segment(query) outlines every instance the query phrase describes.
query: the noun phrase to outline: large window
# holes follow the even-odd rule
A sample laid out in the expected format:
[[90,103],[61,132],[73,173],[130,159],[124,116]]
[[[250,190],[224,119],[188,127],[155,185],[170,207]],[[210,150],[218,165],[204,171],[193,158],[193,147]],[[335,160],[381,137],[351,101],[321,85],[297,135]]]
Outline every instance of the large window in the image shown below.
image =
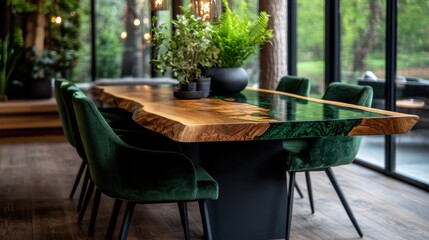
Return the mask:
[[324,53],[325,55],[324,46],[324,1],[316,0],[297,0],[297,39],[298,37],[297,46],[297,75],[309,78],[312,84],[312,88],[311,93],[317,96],[321,95],[325,89],[324,78]]
[[[312,92],[320,94],[324,92],[326,82],[341,81],[356,84],[370,85],[374,91],[373,107],[417,115],[421,118],[414,128],[407,134],[391,136],[367,136],[362,138],[362,145],[357,157],[359,163],[429,190],[429,162],[427,157],[429,153],[429,26],[429,1],[423,0],[296,0],[297,7],[290,10],[297,14],[297,34],[296,38],[297,56],[291,63],[297,63],[297,75],[311,77],[320,89]],[[323,16],[324,8],[327,15]],[[327,53],[325,48],[331,48]]]
[[420,120],[410,133],[396,136],[396,160],[397,158],[396,172],[429,184],[429,163],[428,159],[429,153],[429,17],[427,13],[429,12],[429,5],[427,0],[416,0],[414,1],[398,0],[398,39],[397,62],[397,71],[399,88],[398,93],[398,98],[406,102],[397,102],[397,110],[402,112],[419,115]]
[[[362,0],[360,1],[341,1],[340,7],[341,25],[341,81],[356,84],[363,84],[372,86],[374,91],[373,107],[383,109],[385,108],[385,40],[385,14],[386,10],[385,5],[385,0]],[[384,136],[365,136],[362,141],[361,148],[357,157],[380,167],[384,167],[385,159],[385,143]]]

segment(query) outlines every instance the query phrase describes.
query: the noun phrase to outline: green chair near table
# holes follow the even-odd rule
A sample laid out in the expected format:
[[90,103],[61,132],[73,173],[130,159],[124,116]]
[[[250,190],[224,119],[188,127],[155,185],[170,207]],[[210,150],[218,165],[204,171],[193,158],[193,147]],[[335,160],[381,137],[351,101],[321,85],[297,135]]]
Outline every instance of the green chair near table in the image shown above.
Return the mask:
[[[78,153],[82,160],[79,170],[74,182],[69,198],[72,199],[84,172],[86,167],[85,155],[83,151],[80,147],[76,145],[75,133],[73,131],[73,119],[70,119],[67,103],[65,102],[64,95],[69,87],[75,85],[67,80],[60,79],[56,79],[54,83],[54,93],[58,108],[61,124],[62,122],[63,131],[66,138],[71,145],[76,148]],[[119,130],[135,130],[141,128],[138,124],[134,123],[131,119],[131,114],[124,110],[116,108],[106,108],[101,110],[104,116],[109,123],[114,127]],[[80,205],[83,199],[83,195],[82,193],[79,201]]]
[[[122,200],[128,201],[120,233],[120,239],[126,239],[135,204],[148,203],[155,203],[199,201],[205,237],[210,240],[211,232],[207,212],[206,199],[215,200],[218,196],[218,184],[210,175],[201,168],[193,164],[191,160],[181,153],[137,148],[127,144],[118,137],[99,112],[94,103],[81,92],[75,92],[73,96],[73,103],[79,130],[87,158],[91,179],[97,188],[96,193],[99,197],[102,193],[115,199],[114,208],[108,230],[107,238],[112,238]],[[184,234],[189,240],[189,232]],[[93,211],[99,207],[94,206]]]
[[[294,94],[307,97],[310,93],[311,87],[311,83],[309,79],[304,77],[292,76],[285,76],[280,79],[277,88],[276,86],[276,91],[280,91]],[[310,176],[308,172],[306,172],[306,179],[310,202],[312,213],[314,211],[312,196]],[[301,198],[303,198],[303,194],[297,182],[295,182],[295,187],[297,191]],[[285,140],[283,145],[288,145],[293,144],[294,140]]]
[[[142,127],[133,121],[130,113],[124,110],[116,108],[99,108],[99,110],[106,121],[120,138],[127,143],[133,146],[181,152],[180,146],[175,142],[162,135],[153,132]],[[82,92],[72,83],[65,80],[55,80],[55,95],[61,120],[66,138],[72,146],[74,146],[82,160],[82,164],[76,177],[70,197],[71,199],[78,185],[87,165],[86,156],[78,131],[72,103],[72,95],[76,92]],[[79,214],[78,223],[81,223],[93,191],[94,186],[89,177],[89,171],[87,168],[82,186],[82,190],[79,198],[78,207]],[[95,223],[97,212],[93,210],[88,231],[88,236],[93,236],[95,229]],[[179,204],[180,215],[184,216],[186,210],[184,204]],[[184,218],[182,217],[182,224],[186,233]],[[98,204],[99,199],[95,199],[94,204]]]
[[[364,236],[363,235],[353,214],[336,180],[331,167],[342,165],[349,164],[353,161],[360,147],[361,137],[354,137],[345,136],[341,137],[324,137],[316,138],[291,140],[289,145],[285,141],[284,148],[287,158],[286,169],[289,173],[290,179],[288,189],[286,232],[286,239],[289,239],[290,235],[293,205],[293,196],[296,172],[325,171],[328,176],[346,211],[360,237]],[[347,103],[369,107],[371,105],[373,93],[371,87],[367,86],[361,86],[343,83],[331,83],[328,87],[322,99]],[[326,105],[324,113],[326,118],[336,117],[338,113],[335,108]]]
[[280,79],[280,80],[277,87],[276,86],[276,91],[280,91],[294,94],[302,96],[309,96],[311,87],[311,83],[309,79],[308,78],[293,76],[285,76]]

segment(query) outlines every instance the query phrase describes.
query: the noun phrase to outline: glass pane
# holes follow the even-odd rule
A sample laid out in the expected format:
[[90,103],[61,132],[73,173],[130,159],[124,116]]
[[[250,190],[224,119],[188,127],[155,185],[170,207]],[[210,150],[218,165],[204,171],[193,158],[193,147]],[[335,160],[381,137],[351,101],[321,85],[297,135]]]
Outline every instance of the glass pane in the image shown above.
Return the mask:
[[398,93],[397,110],[401,112],[419,115],[420,119],[411,132],[405,135],[399,135],[396,137],[397,149],[397,158],[396,171],[410,177],[422,182],[429,183],[429,163],[428,159],[429,151],[429,26],[429,17],[427,14],[429,11],[429,2],[426,0],[417,0],[413,1],[403,0],[398,0],[398,43],[397,72],[400,89]]
[[[254,87],[258,87],[259,85],[259,76],[260,72],[259,61],[259,53],[258,53],[251,55],[245,62],[243,68],[245,69],[249,76],[249,80],[248,85]],[[249,18],[252,19],[256,19],[258,15],[259,7],[259,0],[245,0],[244,2],[246,3],[249,11]],[[229,1],[230,6],[234,9],[239,10],[242,6],[242,1]]]
[[[372,107],[383,109],[385,108],[384,92],[385,76],[385,0],[350,0],[341,2],[341,77],[343,82],[372,86],[374,91],[374,97]],[[367,136],[362,138],[362,143],[357,158],[382,167],[384,166],[385,156],[384,150],[385,148],[384,136]]]
[[324,0],[297,0],[297,75],[311,79],[312,87],[311,94],[320,97],[324,91],[325,88],[324,83]]
[[[150,77],[151,70],[150,65],[150,36],[151,18],[149,8],[149,1],[136,0],[125,1],[121,0],[96,1],[96,78],[145,77]],[[73,72],[72,79],[76,82],[87,82],[91,80],[91,51],[90,0],[83,0],[81,5],[84,12],[81,21],[82,27],[81,36],[82,44],[79,53],[79,61]],[[160,23],[170,21],[170,11],[159,11],[158,16]]]
[[70,79],[74,82],[87,82],[91,81],[91,57],[90,48],[91,44],[90,29],[90,0],[82,0],[80,4],[80,11],[82,11],[80,15],[81,28],[80,31],[80,39],[81,43],[80,47],[78,51],[78,59],[75,66],[72,70],[72,74],[70,75]]

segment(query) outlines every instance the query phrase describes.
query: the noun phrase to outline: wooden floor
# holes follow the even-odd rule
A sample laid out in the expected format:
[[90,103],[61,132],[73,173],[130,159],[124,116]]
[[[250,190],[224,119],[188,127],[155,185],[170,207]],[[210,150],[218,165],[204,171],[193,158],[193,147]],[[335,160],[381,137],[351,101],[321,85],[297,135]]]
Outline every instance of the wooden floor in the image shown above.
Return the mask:
[[[77,215],[76,210],[77,196],[72,200],[67,198],[80,162],[74,150],[60,137],[44,138],[43,142],[34,142],[37,138],[27,143],[15,140],[10,143],[0,140],[0,239],[87,239],[86,234],[88,222],[88,215],[80,226],[76,225]],[[360,225],[365,235],[364,239],[408,239],[429,239],[429,193],[401,183],[356,165],[350,165],[334,168],[336,176],[346,195]],[[316,212],[313,216],[310,212],[307,196],[303,199],[296,197],[294,206],[291,239],[359,239],[354,229],[329,182],[323,172],[312,173]],[[134,215],[128,239],[183,239],[178,211],[175,204],[152,205],[138,206]],[[103,239],[113,201],[103,196],[94,239]],[[190,219],[192,239],[202,239],[202,230],[197,205],[190,204]],[[300,173],[297,180],[305,191],[305,182]]]

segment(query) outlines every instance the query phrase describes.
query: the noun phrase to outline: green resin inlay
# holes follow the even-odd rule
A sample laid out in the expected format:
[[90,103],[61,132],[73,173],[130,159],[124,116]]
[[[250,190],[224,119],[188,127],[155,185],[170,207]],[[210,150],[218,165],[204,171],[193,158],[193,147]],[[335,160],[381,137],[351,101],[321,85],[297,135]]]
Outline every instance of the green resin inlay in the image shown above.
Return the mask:
[[[256,139],[260,140],[308,137],[331,136],[346,136],[355,126],[359,125],[364,118],[370,118],[385,117],[386,115],[357,109],[326,104],[295,98],[279,94],[268,93],[250,90],[245,90],[240,93],[224,96],[218,96],[212,97],[229,101],[239,102],[254,105],[267,110],[264,111],[251,113],[251,116],[263,116],[275,120],[270,125],[269,129],[262,135]],[[328,121],[330,120],[338,120],[336,121]]]

